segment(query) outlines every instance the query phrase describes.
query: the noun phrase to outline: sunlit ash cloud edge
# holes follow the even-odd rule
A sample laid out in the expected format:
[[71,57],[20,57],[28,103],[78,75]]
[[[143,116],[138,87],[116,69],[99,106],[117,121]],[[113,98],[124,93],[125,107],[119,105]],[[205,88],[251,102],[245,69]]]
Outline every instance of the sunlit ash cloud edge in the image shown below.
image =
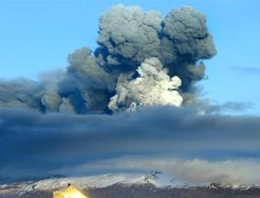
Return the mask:
[[260,184],[259,179],[254,174],[260,170],[260,165],[258,160],[260,148],[259,139],[260,118],[251,116],[200,115],[194,110],[189,108],[179,108],[170,106],[150,107],[141,109],[134,113],[122,113],[114,115],[82,115],[55,113],[42,114],[32,110],[9,108],[0,108],[0,128],[1,132],[0,143],[1,147],[0,154],[1,158],[0,167],[0,182],[14,181],[25,179],[37,179],[46,177],[56,174],[68,175],[123,171],[155,170],[164,171],[177,178],[184,181],[198,184],[211,182]]

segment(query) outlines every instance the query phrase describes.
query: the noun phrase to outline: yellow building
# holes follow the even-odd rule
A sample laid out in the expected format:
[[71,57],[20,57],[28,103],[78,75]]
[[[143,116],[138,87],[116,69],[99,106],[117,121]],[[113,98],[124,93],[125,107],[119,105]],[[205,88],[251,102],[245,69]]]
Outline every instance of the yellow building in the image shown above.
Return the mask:
[[53,198],[90,198],[88,197],[83,194],[78,190],[74,187],[69,184],[67,188],[63,190],[57,191],[56,190],[53,194]]

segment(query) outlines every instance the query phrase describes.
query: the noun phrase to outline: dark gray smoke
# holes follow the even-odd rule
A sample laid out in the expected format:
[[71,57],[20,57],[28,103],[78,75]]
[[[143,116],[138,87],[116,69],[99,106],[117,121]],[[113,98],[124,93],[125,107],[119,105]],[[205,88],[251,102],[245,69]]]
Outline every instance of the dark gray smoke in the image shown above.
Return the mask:
[[81,176],[92,173],[112,173],[116,171],[143,171],[153,169],[168,173],[177,179],[179,178],[187,182],[204,183],[220,182],[232,184],[260,184],[260,179],[258,173],[260,169],[260,163],[259,159],[260,147],[259,141],[260,117],[254,116],[198,115],[196,110],[189,108],[179,108],[171,106],[148,107],[134,113],[123,113],[111,116],[107,115],[80,115],[56,113],[49,113],[45,115],[32,110],[4,108],[0,108],[0,182],[15,181],[23,179],[36,179],[54,175],[66,175],[77,174]]
[[44,108],[41,103],[41,99],[43,88],[40,84],[34,81],[29,80],[21,78],[14,80],[11,81],[7,80],[0,80],[0,106],[3,107],[9,107],[30,108],[37,108],[41,111],[43,107]]
[[[178,106],[192,103],[196,95],[195,83],[204,78],[205,65],[201,60],[213,57],[216,53],[212,37],[207,29],[205,15],[191,8],[172,9],[164,19],[157,11],[145,12],[138,7],[126,7],[120,4],[112,8],[100,17],[99,34],[98,41],[99,47],[93,52],[88,48],[82,48],[69,55],[68,60],[69,65],[65,71],[56,71],[55,74],[50,73],[44,74],[39,82],[32,82],[27,80],[5,81],[0,81],[0,107],[22,107],[38,109],[43,112],[72,112],[80,114],[95,113],[107,113],[130,108],[132,103],[138,106],[157,105],[173,105]],[[148,91],[149,87],[156,87],[156,93],[164,93],[155,97]],[[148,68],[143,67],[149,62]],[[173,86],[173,81],[179,85]],[[146,74],[141,73],[146,70]],[[160,83],[156,82],[159,78]]]
[[107,62],[109,63],[111,59],[114,59],[121,64],[128,66],[130,71],[140,65],[146,58],[155,57],[159,57],[160,53],[159,51],[161,40],[159,37],[162,29],[162,19],[159,13],[155,12],[147,12],[142,11],[139,7],[124,7],[123,5],[119,5],[112,8],[100,18],[100,35],[98,40],[98,44],[102,46],[107,50],[108,54],[107,58],[109,58]]

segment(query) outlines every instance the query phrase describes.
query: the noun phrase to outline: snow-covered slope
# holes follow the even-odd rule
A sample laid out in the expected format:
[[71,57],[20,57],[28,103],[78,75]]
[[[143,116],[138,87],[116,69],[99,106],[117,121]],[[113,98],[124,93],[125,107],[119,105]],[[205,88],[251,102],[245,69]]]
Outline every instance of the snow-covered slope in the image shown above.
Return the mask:
[[[149,186],[154,186],[150,189],[156,188],[155,189],[155,192],[160,192],[156,189],[167,189],[170,193],[173,189],[177,189],[173,192],[177,191],[182,194],[188,192],[194,193],[198,189],[203,189],[202,191],[198,190],[198,192],[211,193],[214,195],[214,193],[232,193],[234,189],[238,193],[250,193],[256,194],[260,193],[260,187],[250,187],[242,185],[241,186],[223,185],[216,183],[211,184],[207,186],[196,186],[179,181],[176,180],[161,172],[154,171],[148,174],[136,173],[128,174],[130,173],[118,173],[88,176],[55,177],[45,179],[36,181],[30,181],[18,183],[0,185],[0,198],[4,198],[33,197],[51,197],[53,191],[66,188],[69,183],[80,189],[85,190],[108,188],[114,185],[120,185],[115,190],[113,187],[113,192],[117,193],[118,189],[129,190],[128,188],[136,188],[132,186],[140,186],[141,189],[143,185],[144,186],[148,186],[148,192],[150,188]],[[43,196],[36,193],[41,193],[45,194]]]
[[136,173],[132,174],[121,173],[113,174],[108,174],[89,176],[82,176],[60,177],[54,177],[36,181],[30,181],[18,183],[0,185],[0,195],[4,193],[19,191],[19,194],[28,192],[33,191],[41,191],[61,189],[65,188],[69,183],[75,186],[80,189],[93,188],[98,188],[110,186],[117,183],[124,184],[122,185],[143,184],[150,183],[157,187],[181,187],[186,185],[183,182],[175,180],[167,175],[156,171],[149,174]]

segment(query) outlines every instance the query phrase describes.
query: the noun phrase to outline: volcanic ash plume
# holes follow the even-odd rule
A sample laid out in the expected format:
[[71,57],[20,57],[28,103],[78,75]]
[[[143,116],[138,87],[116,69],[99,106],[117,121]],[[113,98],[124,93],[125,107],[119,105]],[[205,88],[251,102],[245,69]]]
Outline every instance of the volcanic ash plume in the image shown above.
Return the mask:
[[100,18],[100,35],[98,41],[98,43],[106,49],[109,55],[107,57],[111,59],[116,59],[119,63],[123,63],[130,68],[137,67],[141,63],[147,58],[152,57],[156,57],[160,56],[159,50],[160,44],[159,32],[160,32],[162,28],[161,24],[162,20],[160,14],[156,12],[144,12],[138,7],[124,7],[123,5],[119,5],[112,8]]
[[181,81],[179,77],[175,76],[171,78],[167,73],[167,69],[163,69],[162,65],[158,58],[150,58],[145,60],[137,70],[139,76],[129,81],[129,75],[121,74],[118,80],[117,89],[116,87],[117,94],[110,99],[109,108],[113,111],[118,111],[124,109],[135,110],[136,106],[166,105],[170,105],[181,106],[183,99],[178,90],[181,85]]
[[177,106],[191,104],[196,100],[196,87],[195,83],[204,77],[205,66],[202,60],[213,57],[216,53],[212,37],[206,27],[206,16],[191,8],[173,9],[164,18],[156,11],[145,12],[137,6],[127,7],[121,4],[113,7],[100,17],[98,42],[99,46],[93,53],[90,49],[86,47],[77,50],[68,56],[69,65],[67,70],[54,75],[48,74],[38,82],[32,82],[24,80],[16,81],[0,81],[0,106],[9,106],[35,108],[43,112],[58,111],[74,112],[78,114],[101,113],[108,113],[134,109],[139,106],[162,105],[173,105]]

